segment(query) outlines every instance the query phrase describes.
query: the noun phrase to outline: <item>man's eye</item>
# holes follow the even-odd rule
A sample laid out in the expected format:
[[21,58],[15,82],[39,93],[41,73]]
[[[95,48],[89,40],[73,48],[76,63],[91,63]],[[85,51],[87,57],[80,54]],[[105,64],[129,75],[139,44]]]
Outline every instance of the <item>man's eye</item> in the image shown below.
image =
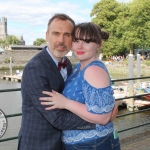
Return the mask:
[[68,33],[67,33],[64,35],[70,37],[72,35]]
[[59,33],[57,32],[53,32],[53,35],[59,35]]

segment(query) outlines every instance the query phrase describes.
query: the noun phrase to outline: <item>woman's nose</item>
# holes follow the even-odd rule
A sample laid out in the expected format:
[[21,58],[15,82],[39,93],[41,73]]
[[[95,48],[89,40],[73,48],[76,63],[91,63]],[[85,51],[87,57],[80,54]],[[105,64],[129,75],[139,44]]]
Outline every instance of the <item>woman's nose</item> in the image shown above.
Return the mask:
[[83,41],[79,41],[78,43],[78,47],[81,48],[83,47]]

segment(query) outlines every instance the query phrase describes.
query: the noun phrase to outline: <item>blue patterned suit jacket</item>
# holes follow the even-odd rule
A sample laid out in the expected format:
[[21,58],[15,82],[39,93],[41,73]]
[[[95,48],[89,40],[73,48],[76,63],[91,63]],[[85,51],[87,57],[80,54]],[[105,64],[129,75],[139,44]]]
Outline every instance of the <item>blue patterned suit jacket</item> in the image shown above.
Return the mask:
[[[61,130],[66,129],[92,129],[96,126],[83,120],[74,114],[66,110],[54,109],[56,110],[46,111],[44,106],[41,105],[39,98],[43,96],[42,91],[51,91],[52,89],[59,92],[62,92],[64,85],[64,81],[56,65],[46,50],[46,46],[44,49],[30,60],[25,67],[23,73],[21,85],[22,99],[22,121],[20,130],[19,135],[18,150],[62,150],[61,134]],[[70,61],[68,61],[67,71],[69,76],[72,70]]]

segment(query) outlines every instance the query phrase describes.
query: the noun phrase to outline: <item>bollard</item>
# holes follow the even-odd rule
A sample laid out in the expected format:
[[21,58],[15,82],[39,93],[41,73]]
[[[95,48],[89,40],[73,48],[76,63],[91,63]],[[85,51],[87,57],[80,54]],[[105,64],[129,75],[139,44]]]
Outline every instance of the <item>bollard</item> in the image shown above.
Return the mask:
[[[129,74],[129,78],[133,78],[133,66],[134,68],[133,63],[133,54],[129,54],[128,63],[129,70],[128,73]],[[133,111],[134,109],[134,99],[132,98],[130,98],[128,102],[128,106],[127,106],[129,111]],[[133,80],[129,80],[128,82],[129,82],[128,86],[129,92],[129,96],[133,96]]]
[[[137,77],[140,77],[141,76],[140,69],[140,65],[141,61],[140,63],[141,55],[139,54],[137,54]],[[137,82],[137,88],[140,89],[140,79],[138,79]]]
[[12,77],[12,57],[10,57],[10,74]]
[[142,55],[138,54],[137,55],[137,77],[140,77],[140,56]]

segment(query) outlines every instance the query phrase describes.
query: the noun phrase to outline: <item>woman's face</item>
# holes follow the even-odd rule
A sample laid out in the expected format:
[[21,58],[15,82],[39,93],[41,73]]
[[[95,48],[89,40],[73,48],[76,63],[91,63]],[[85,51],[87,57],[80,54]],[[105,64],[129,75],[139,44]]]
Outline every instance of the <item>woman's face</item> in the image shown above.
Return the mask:
[[95,59],[95,58],[97,54],[97,52],[100,48],[100,44],[95,43],[93,42],[89,42],[89,43],[82,40],[75,40],[74,42],[73,40],[72,46],[72,50],[77,59],[79,59],[81,61],[90,60]]

